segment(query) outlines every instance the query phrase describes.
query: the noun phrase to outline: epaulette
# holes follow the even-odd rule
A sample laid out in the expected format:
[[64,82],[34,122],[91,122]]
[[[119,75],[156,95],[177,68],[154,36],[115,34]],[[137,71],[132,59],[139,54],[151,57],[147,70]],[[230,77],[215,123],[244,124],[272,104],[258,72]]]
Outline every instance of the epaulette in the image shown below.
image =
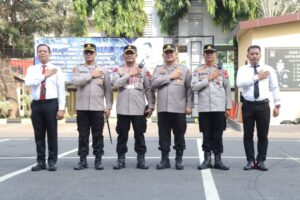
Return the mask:
[[228,79],[229,77],[228,71],[225,69],[223,69],[223,74],[225,79]]

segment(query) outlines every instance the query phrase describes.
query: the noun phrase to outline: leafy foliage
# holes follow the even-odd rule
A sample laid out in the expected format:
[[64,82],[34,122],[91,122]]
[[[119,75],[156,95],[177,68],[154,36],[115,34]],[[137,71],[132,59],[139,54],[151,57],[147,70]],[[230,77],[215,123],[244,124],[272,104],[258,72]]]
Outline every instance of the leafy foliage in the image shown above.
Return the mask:
[[259,4],[258,0],[205,0],[209,14],[213,17],[213,20],[216,25],[221,26],[224,32],[225,32],[229,30],[233,30],[236,26],[238,22],[238,21],[252,19],[256,18],[258,14],[258,8]]
[[189,6],[191,5],[190,0],[156,0],[155,5],[156,9],[157,9],[161,24],[161,32],[166,33],[169,35],[174,35],[174,30],[178,25],[178,20],[183,17],[188,11]]
[[88,17],[95,20],[96,27],[99,31],[103,31],[109,36],[133,37],[137,37],[142,35],[144,27],[147,25],[147,18],[146,14],[144,10],[144,0],[75,0],[74,3],[75,9],[78,14],[84,18],[88,19]]
[[73,6],[70,1],[57,0],[45,1],[37,0],[2,0],[0,3],[0,44],[2,44],[1,53],[2,57],[6,57],[9,56],[9,51],[6,52],[2,49],[9,49],[13,47],[17,49],[22,49],[24,53],[32,54],[33,48],[33,39],[35,34],[42,35],[53,33],[55,36],[64,35],[71,35],[70,32],[75,32],[76,37],[85,33],[79,28],[82,24],[82,20],[78,16],[74,14]]
[[296,0],[260,0],[260,16],[262,17],[266,17],[279,16],[284,15],[290,13],[294,13],[300,10],[300,2]]
[[11,109],[11,105],[9,101],[0,101],[0,116],[2,116],[6,118],[8,117],[9,113],[9,112]]

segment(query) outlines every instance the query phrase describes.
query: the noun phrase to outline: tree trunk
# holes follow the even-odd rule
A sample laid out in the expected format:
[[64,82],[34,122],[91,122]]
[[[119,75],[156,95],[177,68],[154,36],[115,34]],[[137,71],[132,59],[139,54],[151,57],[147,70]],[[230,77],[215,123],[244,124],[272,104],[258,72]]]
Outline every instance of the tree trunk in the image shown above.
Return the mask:
[[6,99],[6,100],[10,102],[11,104],[12,109],[9,115],[9,118],[16,118],[20,117],[19,111],[18,96],[17,97],[16,83],[14,78],[13,73],[10,66],[9,65],[9,59],[7,60],[0,60],[0,78],[2,83],[2,87],[0,87],[0,93],[2,93]]

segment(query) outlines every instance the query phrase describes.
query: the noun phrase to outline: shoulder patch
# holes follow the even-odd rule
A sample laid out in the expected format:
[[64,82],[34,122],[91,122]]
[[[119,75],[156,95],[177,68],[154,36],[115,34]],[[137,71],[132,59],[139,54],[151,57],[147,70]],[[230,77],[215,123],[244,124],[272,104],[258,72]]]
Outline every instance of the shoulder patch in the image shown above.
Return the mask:
[[78,73],[79,71],[78,67],[76,65],[75,68],[74,66],[72,70],[73,72],[74,73]]
[[224,78],[227,79],[229,78],[229,75],[227,70],[225,69],[224,68],[223,75],[224,73]]
[[147,70],[145,74],[148,79],[151,80],[152,79],[152,75],[151,75],[150,71]]

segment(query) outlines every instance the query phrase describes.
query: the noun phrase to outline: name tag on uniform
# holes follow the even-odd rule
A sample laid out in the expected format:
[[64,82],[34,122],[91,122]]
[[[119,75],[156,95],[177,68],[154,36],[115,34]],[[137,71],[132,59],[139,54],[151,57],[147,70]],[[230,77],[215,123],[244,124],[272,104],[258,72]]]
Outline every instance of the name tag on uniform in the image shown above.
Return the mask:
[[96,82],[98,86],[99,85],[102,86],[104,81],[104,79],[102,78],[97,78]]
[[128,86],[127,84],[127,89],[134,89],[134,85],[133,84],[129,84]]

